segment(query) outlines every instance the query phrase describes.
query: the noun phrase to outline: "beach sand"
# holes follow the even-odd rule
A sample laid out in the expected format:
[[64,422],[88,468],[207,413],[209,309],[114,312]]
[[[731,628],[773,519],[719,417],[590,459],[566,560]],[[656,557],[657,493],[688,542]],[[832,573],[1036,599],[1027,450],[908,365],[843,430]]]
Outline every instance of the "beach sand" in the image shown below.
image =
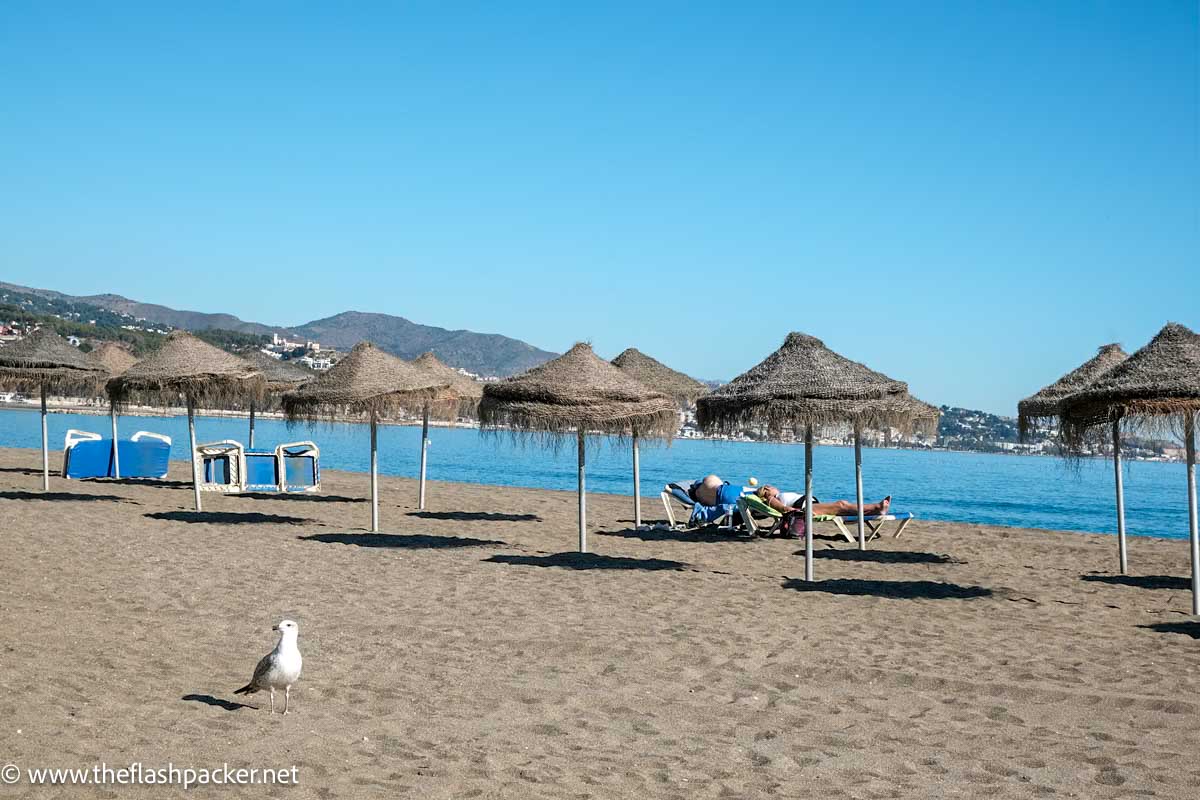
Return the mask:
[[[589,495],[592,556],[574,556],[576,496],[563,492],[431,483],[428,513],[416,513],[416,481],[382,478],[382,534],[369,534],[368,476],[327,471],[320,496],[205,496],[206,512],[194,513],[186,466],[174,464],[168,484],[59,481],[42,497],[36,450],[0,450],[0,763],[25,767],[162,766],[298,767],[299,786],[202,787],[190,796],[497,798],[921,797],[1196,797],[1200,779],[1200,623],[1189,617],[1187,542],[1136,538],[1129,543],[1133,578],[1115,578],[1116,541],[1103,536],[916,521],[901,538],[876,541],[865,554],[818,530],[815,584],[804,584],[800,542],[632,530],[629,498]],[[305,668],[289,716],[268,714],[266,695],[233,696],[274,642],[271,626],[285,616],[298,621]],[[183,791],[31,787],[0,787],[0,797],[171,797]],[[660,516],[658,499],[645,499],[646,517]]]

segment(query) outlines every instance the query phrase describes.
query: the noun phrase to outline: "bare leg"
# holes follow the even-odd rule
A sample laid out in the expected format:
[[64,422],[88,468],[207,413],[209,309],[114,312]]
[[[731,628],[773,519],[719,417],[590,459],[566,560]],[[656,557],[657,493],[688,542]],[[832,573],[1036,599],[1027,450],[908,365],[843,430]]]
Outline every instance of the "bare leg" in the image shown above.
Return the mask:
[[270,710],[273,715],[275,712],[275,690],[272,686],[270,690],[271,692]]
[[[813,513],[818,515],[857,516],[857,508],[855,504],[845,500],[840,500],[829,503],[813,503]],[[878,503],[864,504],[864,514],[868,516],[880,516],[886,514],[892,498],[888,496]]]
[[285,715],[288,713],[290,701],[290,685],[285,687],[285,707],[283,713]]

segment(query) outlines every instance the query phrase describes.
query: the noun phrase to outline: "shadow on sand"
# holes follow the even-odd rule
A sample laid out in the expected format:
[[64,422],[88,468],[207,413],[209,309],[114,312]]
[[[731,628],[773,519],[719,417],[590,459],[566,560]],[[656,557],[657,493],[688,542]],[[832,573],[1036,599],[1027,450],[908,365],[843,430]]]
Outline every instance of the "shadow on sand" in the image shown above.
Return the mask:
[[1200,639],[1200,622],[1194,621],[1181,622],[1159,623],[1139,626],[1138,627],[1162,633],[1169,633],[1186,635],[1194,639]]
[[554,567],[578,570],[641,570],[654,571],[687,569],[688,565],[676,561],[660,559],[646,559],[600,555],[589,553],[566,552],[541,556],[514,555],[502,554],[496,555],[484,560],[485,562],[540,567]]
[[184,701],[195,702],[214,707],[220,708],[226,711],[237,711],[244,708],[256,709],[257,707],[237,702],[220,699],[211,695],[189,694],[180,698]]
[[487,540],[468,537],[438,536],[415,534],[355,533],[322,533],[296,537],[301,540],[352,545],[363,547],[409,549],[441,549],[486,546],[507,546],[506,542],[499,540]]
[[460,521],[516,522],[527,521],[539,522],[543,519],[535,514],[513,514],[497,512],[477,512],[455,511],[442,512],[420,511],[408,512],[408,516],[431,520]]
[[10,473],[30,475],[41,475],[43,471],[40,469],[21,467],[0,467],[0,473]]
[[963,586],[958,584],[929,581],[894,581],[841,579],[807,582],[801,579],[792,578],[784,581],[781,587],[802,592],[818,592],[850,596],[870,596],[893,599],[972,599],[992,596],[992,590],[978,586]]
[[[830,549],[813,550],[814,559],[892,564],[948,564],[961,563],[944,554],[915,551],[902,551],[843,549]],[[799,550],[794,555],[803,556],[805,551]]]
[[594,532],[599,535],[635,539],[650,542],[674,541],[683,542],[711,543],[728,542],[752,543],[756,539],[735,533],[722,531],[714,527],[707,528],[683,530],[659,529],[645,529],[599,530]]
[[1191,588],[1190,578],[1157,575],[1151,576],[1105,575],[1090,574],[1079,576],[1082,581],[1093,582],[1147,589],[1160,589],[1187,590]]
[[0,491],[0,499],[7,500],[39,500],[59,502],[69,502],[76,501],[80,502],[99,501],[119,502],[137,504],[136,502],[127,498],[112,495],[62,492],[53,491],[49,492],[16,490]]
[[283,500],[291,502],[350,503],[368,503],[370,498],[352,497],[333,495],[327,495],[299,492],[279,493],[261,492],[263,493],[249,492],[232,496],[252,500]]
[[251,512],[226,512],[184,511],[177,511],[146,513],[145,517],[150,519],[191,523],[236,525],[234,524],[312,524],[313,520],[299,517]]
[[159,488],[184,489],[192,489],[193,485],[191,481],[151,478],[104,478],[96,480],[103,484],[130,486],[153,486]]

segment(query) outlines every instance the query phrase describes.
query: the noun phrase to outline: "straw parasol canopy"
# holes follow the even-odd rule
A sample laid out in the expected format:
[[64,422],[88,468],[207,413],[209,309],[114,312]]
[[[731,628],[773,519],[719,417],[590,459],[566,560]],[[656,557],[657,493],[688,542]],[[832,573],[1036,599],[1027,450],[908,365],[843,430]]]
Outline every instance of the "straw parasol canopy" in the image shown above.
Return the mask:
[[183,331],[174,331],[168,335],[161,347],[131,367],[122,374],[109,380],[107,387],[110,399],[119,406],[136,399],[172,406],[182,398],[193,407],[219,406],[250,400],[261,399],[265,390],[265,381],[260,372],[243,360]]
[[679,405],[685,407],[695,403],[699,397],[709,392],[709,388],[704,384],[683,373],[673,370],[652,357],[646,355],[635,348],[628,348],[615,358],[612,363],[633,378],[648,387],[674,398]]
[[88,353],[88,358],[105,369],[109,376],[115,377],[122,374],[136,363],[139,359],[126,348],[114,342],[104,342]]
[[315,377],[314,372],[291,362],[275,358],[259,350],[255,350],[242,357],[255,369],[262,374],[268,393],[276,393],[285,392],[296,388]]
[[819,426],[830,423],[845,422],[876,427],[888,426],[905,428],[912,423],[911,406],[900,401],[907,392],[907,385],[833,352],[820,339],[795,331],[788,335],[782,347],[753,368],[697,401],[697,419],[703,429],[732,432],[751,424],[769,428]]
[[431,411],[440,409],[448,415],[456,411],[458,416],[476,416],[483,391],[483,384],[459,372],[440,361],[433,352],[429,351],[421,355],[411,363],[438,379],[447,381],[449,385],[447,389],[442,391],[431,406]]
[[435,399],[438,391],[448,388],[448,382],[434,377],[415,366],[382,350],[372,343],[364,341],[355,346],[351,352],[334,366],[300,388],[283,396],[283,408],[290,420],[345,414],[385,417],[398,411],[420,412],[426,402]]
[[78,349],[48,328],[42,328],[0,349],[0,385],[19,391],[27,391],[44,387],[47,392],[70,393],[80,391],[94,391],[107,378],[107,372]]
[[1079,392],[1105,373],[1126,360],[1128,356],[1119,344],[1113,343],[1100,347],[1096,355],[1055,382],[1043,388],[1035,394],[1020,401],[1018,405],[1018,415],[1020,435],[1022,439],[1041,421],[1058,417],[1064,400]]
[[1060,413],[1064,440],[1073,450],[1082,446],[1088,429],[1123,418],[1146,419],[1158,417],[1183,417],[1200,412],[1200,335],[1177,323],[1168,323],[1148,344],[1103,374],[1089,385],[1063,402]]
[[847,408],[851,421],[868,419],[877,416],[894,419],[900,423],[897,427],[905,434],[918,432],[929,435],[936,435],[942,411],[938,407],[920,400],[907,392],[901,395],[888,397],[880,400],[864,401],[856,406],[852,404]]
[[670,438],[676,427],[676,405],[666,395],[643,385],[612,364],[597,357],[587,343],[578,343],[565,354],[517,376],[485,385],[479,410],[482,427],[495,428],[505,426],[528,434],[559,434],[571,431],[606,433],[621,436],[635,432],[642,437]]

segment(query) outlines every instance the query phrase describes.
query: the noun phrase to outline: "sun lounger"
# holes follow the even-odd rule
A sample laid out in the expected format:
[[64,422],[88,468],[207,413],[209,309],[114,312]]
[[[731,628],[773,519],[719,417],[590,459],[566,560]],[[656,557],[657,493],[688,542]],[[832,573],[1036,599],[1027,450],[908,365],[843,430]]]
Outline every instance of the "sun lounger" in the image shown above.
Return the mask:
[[291,493],[320,491],[319,448],[312,442],[295,442],[280,445],[273,450],[246,450],[241,443],[233,440],[197,445],[196,452],[201,464],[201,490],[233,494],[248,492],[278,492]]
[[[782,518],[782,513],[772,508],[756,496],[750,495],[739,499],[738,508],[744,523],[749,531],[762,534],[770,534]],[[870,532],[867,537],[868,541],[881,536],[885,522],[897,522],[896,530],[892,534],[893,538],[898,538],[915,515],[911,513],[890,513],[886,515],[869,515],[864,517],[864,523]],[[853,516],[821,515],[813,514],[814,527],[817,522],[831,523],[848,542],[854,543],[858,540],[847,527],[847,523],[857,523],[858,518]]]
[[[704,526],[694,526],[690,524],[691,513],[697,504],[690,496],[689,491],[696,481],[686,481],[667,484],[659,495],[666,513],[669,525],[672,530],[693,530],[710,525],[714,525],[724,530],[732,531],[736,525],[733,513],[725,513],[710,521]],[[681,524],[677,520],[673,503],[677,503],[685,509],[689,519],[689,524]]]
[[[104,438],[99,434],[71,429],[66,433],[62,474],[65,479],[82,479],[116,477],[112,459],[112,440]],[[118,453],[121,478],[161,479],[166,477],[169,464],[171,441],[170,437],[146,431],[139,431],[129,439],[118,439]]]

